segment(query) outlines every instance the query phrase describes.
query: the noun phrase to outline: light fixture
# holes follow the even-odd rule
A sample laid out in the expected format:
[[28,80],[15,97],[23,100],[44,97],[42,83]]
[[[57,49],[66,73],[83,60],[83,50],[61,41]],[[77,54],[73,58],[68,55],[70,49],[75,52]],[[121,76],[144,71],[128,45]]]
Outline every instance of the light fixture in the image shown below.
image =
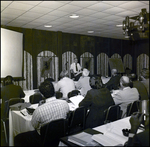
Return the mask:
[[73,18],[78,18],[79,16],[80,15],[73,14],[68,17]]
[[44,25],[44,27],[52,27],[52,25]]
[[90,30],[91,31],[86,31],[89,33],[94,33],[94,31]]
[[[142,8],[144,9],[141,9],[141,11],[138,16],[134,16],[132,17],[126,16],[125,20],[123,20],[122,25],[123,33],[125,36],[125,38],[130,38],[130,36],[132,36],[136,33],[143,32],[141,33],[145,33],[145,31],[149,32],[149,13],[146,12],[146,8]],[[134,23],[132,20],[130,23],[130,19],[135,20]]]

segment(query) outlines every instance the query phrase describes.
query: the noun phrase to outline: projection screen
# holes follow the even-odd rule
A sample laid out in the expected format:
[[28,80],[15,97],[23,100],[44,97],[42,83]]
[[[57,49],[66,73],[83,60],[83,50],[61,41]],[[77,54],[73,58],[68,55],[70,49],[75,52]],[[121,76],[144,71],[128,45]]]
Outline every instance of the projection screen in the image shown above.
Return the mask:
[[3,78],[8,75],[10,75],[14,77],[23,77],[23,33],[15,32],[17,31],[12,31],[7,29],[1,28],[1,78]]

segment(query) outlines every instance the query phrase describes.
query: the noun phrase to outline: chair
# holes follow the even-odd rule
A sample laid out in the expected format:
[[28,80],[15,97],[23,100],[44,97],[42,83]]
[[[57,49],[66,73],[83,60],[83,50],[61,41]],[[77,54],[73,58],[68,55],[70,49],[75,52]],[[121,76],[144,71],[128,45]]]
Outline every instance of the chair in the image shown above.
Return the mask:
[[58,99],[63,97],[63,93],[58,91],[56,91],[55,94],[56,98]]
[[80,93],[80,91],[78,90],[72,90],[72,91],[68,93],[68,98],[79,95]]
[[126,116],[130,116],[135,112],[139,112],[139,110],[140,100],[137,100],[127,105]]
[[58,120],[54,120],[47,124],[41,127],[40,131],[41,135],[42,146],[58,146],[59,142],[59,140],[60,138],[65,136],[67,131],[67,119],[56,119]]
[[29,97],[29,102],[32,104],[40,103],[38,102],[41,101],[43,98],[41,94],[40,93],[36,93],[32,95]]
[[75,133],[79,133],[77,132],[84,130],[85,126],[85,122],[87,111],[87,109],[83,106],[76,108],[75,110],[69,113],[68,120],[68,134],[70,135]]
[[4,108],[4,113],[1,119],[1,123],[2,121],[4,131],[6,143],[8,143],[8,137],[7,136],[9,135],[7,135],[9,123],[9,106],[14,105],[12,104],[20,103],[18,102],[24,103],[24,99],[18,98],[12,98],[6,101],[5,102],[3,108],[4,106],[3,110]]
[[115,121],[121,118],[122,113],[121,109],[119,105],[113,105],[111,106],[107,109],[104,111],[104,116],[105,120],[104,118],[104,124]]

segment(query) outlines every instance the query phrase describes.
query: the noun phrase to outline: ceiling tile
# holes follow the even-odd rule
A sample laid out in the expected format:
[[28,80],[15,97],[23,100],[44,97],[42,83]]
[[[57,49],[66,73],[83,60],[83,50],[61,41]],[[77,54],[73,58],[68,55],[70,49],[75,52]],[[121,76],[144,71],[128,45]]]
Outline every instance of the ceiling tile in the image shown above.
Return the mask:
[[93,10],[87,9],[83,9],[75,12],[77,13],[76,14],[83,15],[87,16],[85,15],[90,15],[95,13],[98,12]]
[[53,9],[43,7],[37,6],[35,7],[34,7],[31,9],[29,11],[37,13],[45,14],[53,10]]
[[49,13],[49,14],[55,16],[60,17],[68,15],[69,17],[69,13],[62,11],[58,10],[54,10],[50,12]]
[[94,10],[100,11],[104,11],[104,10],[114,7],[112,6],[111,5],[100,2],[96,4],[88,7],[87,8]]
[[116,13],[120,12],[118,13],[123,12],[125,11],[125,9],[116,7],[112,7],[114,8],[107,9],[103,11],[103,13],[107,13],[113,15],[114,14],[118,14]]
[[73,12],[77,11],[82,9],[82,7],[75,6],[67,4],[59,8],[59,10],[72,13]]
[[100,12],[90,15],[90,17],[101,18],[103,18],[110,15],[111,14]]
[[12,3],[12,1],[1,1],[1,7],[6,7]]
[[32,8],[34,6],[32,5],[27,4],[16,2],[18,1],[15,1],[9,5],[9,6],[7,7],[16,9],[21,10],[28,10]]
[[102,3],[104,3],[114,6],[118,6],[118,5],[126,3],[128,1],[102,1]]
[[38,5],[39,6],[40,6],[52,9],[59,9],[57,8],[64,6],[62,5],[66,5],[65,4],[59,1],[41,1],[43,2]]

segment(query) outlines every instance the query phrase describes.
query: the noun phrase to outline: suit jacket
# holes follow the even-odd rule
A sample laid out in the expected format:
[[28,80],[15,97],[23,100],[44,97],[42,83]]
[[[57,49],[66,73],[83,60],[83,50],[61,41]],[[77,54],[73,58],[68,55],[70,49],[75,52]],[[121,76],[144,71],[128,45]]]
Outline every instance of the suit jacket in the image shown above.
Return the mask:
[[109,106],[114,105],[114,102],[112,97],[111,94],[107,88],[104,88],[100,89],[92,89],[88,91],[85,97],[79,104],[79,106],[84,106],[89,109],[88,115],[87,115],[85,127],[87,128],[91,128],[104,124],[104,110],[106,110]]
[[109,89],[110,90],[115,89],[113,90],[119,89],[119,85],[121,76],[119,75],[115,75],[114,77],[113,75],[107,83],[105,83],[105,87]]
[[140,100],[148,100],[149,98],[148,97],[148,93],[146,88],[142,82],[138,81],[133,81],[133,87],[137,88],[138,91],[140,96]]
[[122,115],[123,117],[126,112],[127,106],[128,104],[137,100],[139,100],[139,94],[136,88],[133,88],[127,87],[122,90],[119,90],[119,92],[113,95],[113,97],[115,104],[119,104],[122,103],[120,106],[122,111],[123,111]]

